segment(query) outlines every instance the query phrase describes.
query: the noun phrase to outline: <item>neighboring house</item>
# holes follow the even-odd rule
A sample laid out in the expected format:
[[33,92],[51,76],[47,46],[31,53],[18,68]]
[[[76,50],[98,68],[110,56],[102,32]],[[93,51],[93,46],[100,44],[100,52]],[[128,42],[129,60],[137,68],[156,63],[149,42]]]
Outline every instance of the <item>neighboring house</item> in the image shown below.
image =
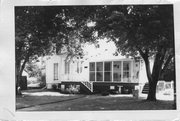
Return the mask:
[[142,90],[142,86],[147,82],[147,78],[146,73],[145,66],[142,60],[136,60],[128,58],[123,57],[119,57],[106,59],[102,59],[101,57],[91,58],[76,58],[68,59],[67,54],[63,53],[65,54],[56,55],[52,56],[49,60],[46,61],[46,84],[48,89],[50,89],[55,85],[56,85],[63,90],[67,88],[71,85],[73,85],[80,86],[80,90],[86,92],[96,92],[111,91],[115,91],[121,93],[132,93],[132,90],[136,89],[135,88],[135,87],[141,90]]

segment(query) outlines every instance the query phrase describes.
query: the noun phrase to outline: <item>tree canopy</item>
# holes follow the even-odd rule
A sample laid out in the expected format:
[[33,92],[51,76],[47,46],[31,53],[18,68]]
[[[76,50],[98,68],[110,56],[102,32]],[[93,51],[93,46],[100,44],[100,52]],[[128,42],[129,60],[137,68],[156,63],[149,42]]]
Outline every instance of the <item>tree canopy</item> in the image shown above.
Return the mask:
[[39,56],[42,56],[52,54],[57,54],[61,53],[62,48],[66,48],[68,56],[78,56],[82,55],[82,49],[81,47],[83,43],[89,41],[84,39],[85,36],[90,38],[91,34],[90,33],[86,34],[87,28],[87,24],[90,17],[88,13],[96,9],[88,8],[85,6],[28,6],[15,6],[15,37],[16,61],[16,65],[17,85],[18,85],[24,69],[27,64],[27,62],[37,60]]
[[95,28],[98,32],[98,36],[101,37],[107,37],[114,41],[118,47],[118,49],[122,54],[127,55],[135,56],[138,55],[137,51],[142,52],[144,52],[148,50],[149,52],[148,56],[151,56],[155,54],[159,50],[157,49],[166,48],[173,48],[174,46],[174,40],[173,36],[174,32],[173,23],[173,9],[171,5],[134,5],[130,6],[106,6],[102,7],[96,15],[95,22],[96,20],[96,26]]
[[[84,42],[93,42],[100,38],[107,38],[111,41],[114,41],[117,47],[117,51],[123,55],[135,57],[140,56],[145,61],[147,75],[149,82],[150,87],[148,97],[149,100],[154,100],[156,99],[155,95],[156,85],[162,71],[168,67],[169,63],[174,63],[174,34],[173,11],[173,5],[106,5],[99,6],[35,6],[15,7],[15,30],[16,52],[16,64],[18,72],[21,74],[27,61],[31,58],[36,59],[38,56],[51,53],[58,53],[65,45],[70,55],[78,55],[79,51],[81,54],[81,44]],[[150,57],[154,58],[154,64],[152,72],[150,69],[150,63],[149,61]],[[94,23],[90,26],[89,23]]]
[[[118,6],[103,6],[99,9],[97,9],[95,15],[94,20],[96,24],[94,28],[98,33],[98,38],[107,38],[112,41],[114,41],[117,47],[117,51],[123,55],[135,57],[140,56],[145,61],[147,75],[149,82],[150,87],[149,91],[148,100],[156,100],[155,94],[156,92],[156,85],[161,74],[163,70],[167,68],[169,64],[173,61],[174,55],[174,39],[173,6],[171,5],[125,5],[121,6],[117,5]],[[154,58],[154,64],[151,72],[150,65],[150,58]]]

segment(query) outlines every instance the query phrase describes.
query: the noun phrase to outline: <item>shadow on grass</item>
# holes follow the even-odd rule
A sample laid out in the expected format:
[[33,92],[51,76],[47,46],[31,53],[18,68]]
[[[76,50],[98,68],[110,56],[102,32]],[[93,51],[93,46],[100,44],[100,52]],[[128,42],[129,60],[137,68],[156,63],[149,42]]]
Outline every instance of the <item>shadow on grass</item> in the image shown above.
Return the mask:
[[85,95],[83,95],[78,97],[67,99],[56,101],[49,102],[43,103],[32,105],[19,107],[16,107],[17,111],[18,109],[31,108],[32,107],[45,105],[57,103],[61,102],[70,101],[78,99],[85,97]]

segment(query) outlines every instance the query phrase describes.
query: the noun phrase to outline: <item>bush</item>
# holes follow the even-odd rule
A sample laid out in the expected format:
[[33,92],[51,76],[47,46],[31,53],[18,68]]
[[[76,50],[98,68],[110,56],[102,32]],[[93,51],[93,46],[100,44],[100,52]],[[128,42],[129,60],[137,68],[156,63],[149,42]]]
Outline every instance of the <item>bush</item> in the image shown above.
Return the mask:
[[110,94],[108,91],[105,91],[101,93],[102,96],[106,96]]
[[52,87],[53,90],[57,90],[57,85],[55,84],[53,84]]
[[46,83],[42,82],[40,82],[40,87],[42,88],[46,86]]
[[114,90],[113,90],[108,93],[113,94],[115,94],[113,95],[120,93],[118,91]]
[[65,93],[74,94],[78,94],[80,91],[80,86],[78,85],[70,85],[68,86],[70,87],[66,88]]

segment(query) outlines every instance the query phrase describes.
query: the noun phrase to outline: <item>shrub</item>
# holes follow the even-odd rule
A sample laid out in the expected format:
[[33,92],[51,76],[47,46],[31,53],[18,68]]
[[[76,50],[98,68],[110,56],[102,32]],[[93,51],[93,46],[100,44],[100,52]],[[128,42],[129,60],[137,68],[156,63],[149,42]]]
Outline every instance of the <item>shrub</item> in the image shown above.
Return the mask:
[[101,93],[102,96],[106,96],[110,94],[109,93],[108,91],[105,91]]
[[53,84],[52,87],[53,90],[57,90],[57,85],[55,84]]
[[112,90],[108,93],[113,94],[118,94],[119,92],[115,90]]
[[42,88],[46,86],[46,83],[42,82],[40,82],[40,87]]
[[69,88],[66,88],[66,91],[70,94],[76,94],[80,92],[80,86],[76,85],[69,85]]

